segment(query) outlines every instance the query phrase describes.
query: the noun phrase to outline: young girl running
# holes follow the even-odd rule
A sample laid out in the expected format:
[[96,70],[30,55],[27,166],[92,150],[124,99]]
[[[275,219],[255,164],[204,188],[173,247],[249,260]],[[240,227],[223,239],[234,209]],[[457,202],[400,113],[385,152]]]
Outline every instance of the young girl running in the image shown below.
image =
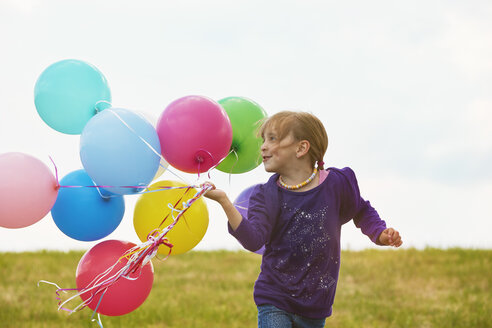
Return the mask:
[[258,328],[289,327],[324,327],[326,317],[331,316],[340,265],[340,234],[342,225],[353,219],[356,226],[376,244],[398,247],[403,243],[397,230],[388,228],[371,204],[361,197],[354,172],[349,168],[324,168],[323,158],[327,148],[328,140],[324,126],[318,118],[310,113],[285,111],[275,114],[263,123],[259,131],[264,141],[261,150],[265,171],[274,173],[267,183],[257,186],[251,195],[247,219],[243,218],[223,190],[210,190],[205,196],[218,202],[224,210],[229,222],[229,232],[248,250],[255,251],[265,245],[260,274],[254,286],[254,299],[258,309]]

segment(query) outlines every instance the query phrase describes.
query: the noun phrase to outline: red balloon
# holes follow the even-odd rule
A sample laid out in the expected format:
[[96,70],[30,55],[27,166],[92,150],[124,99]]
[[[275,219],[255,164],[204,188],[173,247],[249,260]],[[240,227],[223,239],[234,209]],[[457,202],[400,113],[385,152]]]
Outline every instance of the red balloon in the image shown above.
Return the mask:
[[[99,313],[108,316],[117,316],[126,314],[136,309],[143,303],[150,293],[153,284],[154,274],[152,263],[150,261],[130,277],[136,280],[131,280],[121,277],[112,285],[105,292],[100,303],[102,293],[97,294],[88,305],[89,308]],[[108,240],[97,244],[85,253],[79,262],[76,273],[76,282],[78,290],[86,288],[93,282],[95,278],[103,273],[117,262],[124,253],[136,245],[130,242],[115,240]],[[114,276],[120,269],[126,265],[128,259],[121,259],[117,264],[102,280]],[[81,297],[84,301],[90,298],[95,289],[90,292],[82,294]]]

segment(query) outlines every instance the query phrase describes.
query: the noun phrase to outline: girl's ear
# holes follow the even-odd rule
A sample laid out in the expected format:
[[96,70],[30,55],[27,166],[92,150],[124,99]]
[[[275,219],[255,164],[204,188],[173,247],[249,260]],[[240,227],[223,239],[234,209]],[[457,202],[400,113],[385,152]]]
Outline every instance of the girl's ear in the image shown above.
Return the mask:
[[301,140],[298,145],[296,153],[296,157],[299,158],[307,154],[310,148],[310,144],[309,141],[305,140]]

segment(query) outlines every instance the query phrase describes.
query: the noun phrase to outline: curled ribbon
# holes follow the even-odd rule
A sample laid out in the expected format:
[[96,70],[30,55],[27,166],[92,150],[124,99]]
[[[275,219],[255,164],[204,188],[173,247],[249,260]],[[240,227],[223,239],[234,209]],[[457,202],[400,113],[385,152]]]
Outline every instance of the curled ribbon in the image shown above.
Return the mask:
[[[164,245],[169,248],[169,252],[164,260],[168,258],[171,253],[173,246],[166,237],[167,233],[172,230],[179,221],[190,206],[207,192],[213,189],[213,185],[209,183],[204,183],[193,197],[183,203],[183,209],[176,209],[177,204],[182,200],[179,200],[175,205],[169,204],[174,222],[161,231],[157,228],[150,232],[145,242],[135,246],[127,251],[110,267],[105,271],[96,276],[87,286],[80,288],[65,289],[52,282],[41,280],[37,283],[45,283],[53,285],[57,288],[55,292],[58,303],[58,310],[63,310],[70,313],[80,311],[95,299],[99,297],[97,305],[93,312],[91,320],[97,322],[101,328],[103,327],[98,313],[98,319],[93,319],[107,290],[120,279],[137,280],[141,273],[141,270],[152,258],[156,256],[159,246]],[[91,296],[81,303],[72,310],[65,307],[67,303],[84,294],[88,294]],[[121,259],[127,259],[127,264],[114,274],[110,274]],[[62,302],[61,292],[66,293],[69,291],[77,291],[77,293]],[[165,189],[173,189],[192,188],[193,186],[185,187],[169,187]],[[179,213],[174,217],[175,212]],[[162,225],[166,219],[161,222]]]

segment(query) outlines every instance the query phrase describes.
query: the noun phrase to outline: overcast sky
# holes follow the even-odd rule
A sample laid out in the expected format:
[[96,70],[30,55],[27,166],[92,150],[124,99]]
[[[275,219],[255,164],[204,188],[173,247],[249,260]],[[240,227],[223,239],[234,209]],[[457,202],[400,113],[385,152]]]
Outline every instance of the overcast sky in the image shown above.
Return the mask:
[[[112,93],[113,105],[144,113],[157,118],[171,101],[187,95],[203,95],[217,100],[230,96],[243,96],[255,100],[270,115],[285,109],[310,111],[325,123],[330,142],[325,161],[329,167],[351,166],[357,174],[362,195],[372,203],[388,224],[400,230],[406,247],[492,247],[492,133],[492,3],[488,1],[255,1],[131,1],[1,0],[0,8],[0,152],[23,152],[36,157],[51,167],[49,156],[54,159],[61,177],[82,167],[79,155],[79,137],[60,133],[47,126],[36,112],[33,93],[35,82],[43,70],[56,61],[70,58],[84,60],[94,65],[106,76]],[[49,215],[33,226],[15,230],[0,228],[0,251],[46,249],[86,249],[95,244],[72,240],[60,232]],[[240,249],[239,244],[227,234],[225,217],[217,205],[207,200],[210,213],[210,225],[205,237],[196,249]],[[268,175],[261,166],[250,172],[230,177],[219,171],[212,171],[211,180],[227,191],[233,200],[245,187],[268,180]],[[139,242],[132,225],[133,209],[138,195],[125,196],[126,214],[118,229],[105,239],[120,239]],[[350,222],[343,229],[342,246],[346,249],[374,247]],[[197,177],[175,171],[191,182]],[[176,179],[172,174],[165,172],[163,179]]]

